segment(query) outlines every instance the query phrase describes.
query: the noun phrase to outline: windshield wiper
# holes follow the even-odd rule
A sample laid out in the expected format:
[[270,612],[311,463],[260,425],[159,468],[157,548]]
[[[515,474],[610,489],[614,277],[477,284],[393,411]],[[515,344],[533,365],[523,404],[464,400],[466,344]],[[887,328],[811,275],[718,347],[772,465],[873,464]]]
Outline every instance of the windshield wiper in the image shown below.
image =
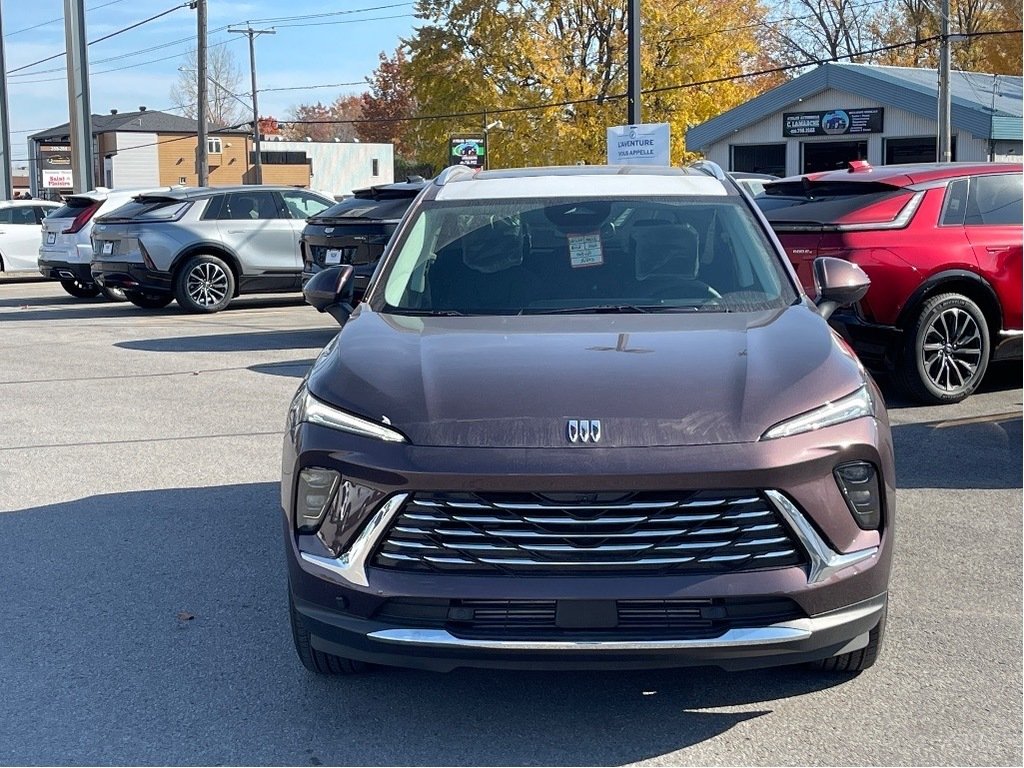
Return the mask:
[[657,306],[643,306],[624,304],[609,304],[578,307],[544,308],[533,308],[523,309],[519,314],[599,314],[622,313],[648,313],[662,308]]
[[435,310],[415,308],[401,308],[387,307],[384,311],[389,314],[412,316],[460,317],[466,316],[466,313],[454,310]]

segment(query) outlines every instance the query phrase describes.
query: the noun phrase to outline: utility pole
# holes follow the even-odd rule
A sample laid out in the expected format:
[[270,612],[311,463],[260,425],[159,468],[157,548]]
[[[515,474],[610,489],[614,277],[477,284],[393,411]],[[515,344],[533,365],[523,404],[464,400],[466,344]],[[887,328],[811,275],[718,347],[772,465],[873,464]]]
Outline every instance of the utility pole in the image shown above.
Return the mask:
[[229,29],[228,32],[248,35],[249,41],[252,96],[254,149],[255,157],[254,168],[256,185],[263,184],[262,174],[261,143],[259,124],[258,99],[254,39],[260,34],[277,34],[274,29],[259,30],[253,29],[250,25],[243,29]]
[[952,158],[951,149],[951,104],[950,71],[951,67],[950,56],[950,0],[942,0],[940,11],[941,21],[938,84],[938,125],[937,162],[950,162]]
[[67,57],[67,75],[70,121],[70,140],[72,152],[73,191],[77,193],[85,192],[93,187],[93,140],[91,126],[91,114],[84,0],[64,0],[64,10]]
[[632,126],[641,123],[641,76],[640,53],[641,31],[640,8],[640,0],[628,0],[627,36],[628,40],[628,67],[627,108],[628,112],[627,123]]
[[208,114],[207,75],[208,56],[207,51],[207,0],[195,0],[195,5],[197,12],[197,117],[198,121],[196,163],[196,173],[199,186],[207,186],[209,169],[208,156]]
[[0,199],[10,200],[12,196],[12,180],[9,125],[7,81],[3,38],[2,7],[0,5]]

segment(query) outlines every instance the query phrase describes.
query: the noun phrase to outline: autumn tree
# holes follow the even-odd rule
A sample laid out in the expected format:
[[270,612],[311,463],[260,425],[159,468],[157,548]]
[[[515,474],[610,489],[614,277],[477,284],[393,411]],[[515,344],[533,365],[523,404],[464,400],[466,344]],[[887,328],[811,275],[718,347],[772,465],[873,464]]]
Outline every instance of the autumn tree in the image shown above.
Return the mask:
[[[238,92],[242,89],[242,71],[231,50],[224,46],[209,48],[207,63],[207,112],[210,129],[236,125],[243,121],[252,119],[251,109],[247,109],[246,99],[251,98],[250,94]],[[171,89],[170,98],[186,117],[196,119],[198,103],[197,52],[193,49],[187,53],[179,67],[179,77]]]
[[[954,69],[1020,76],[1022,64],[1021,34],[978,34],[1021,29],[1021,6],[1019,0],[951,0],[950,32],[966,36],[951,43],[951,61]],[[893,0],[886,10],[874,22],[882,44],[913,43],[884,53],[877,58],[878,63],[898,66],[937,67],[941,26],[938,8],[931,0]]]
[[357,138],[356,126],[354,122],[362,118],[362,104],[361,97],[357,95],[339,96],[333,103],[326,105],[318,101],[314,104],[301,104],[292,108],[287,117],[282,121],[282,134],[289,140],[304,140],[308,138],[314,141],[352,141]]
[[[422,117],[461,114],[466,116],[424,120],[420,133],[423,156],[444,165],[448,135],[468,131],[478,132],[499,118],[501,124],[489,131],[491,166],[598,163],[606,158],[605,127],[626,123],[626,0],[420,0],[416,9],[423,22],[409,42],[409,71]],[[742,76],[755,69],[758,52],[757,37],[750,22],[764,18],[764,9],[757,0],[697,0],[687,3],[643,2],[642,78],[645,88],[654,90],[643,98],[643,122],[668,122],[672,125],[673,161],[683,161],[685,130],[755,95],[755,84]],[[733,75],[738,78],[697,86],[693,84]]]
[[258,122],[260,134],[264,136],[280,135],[280,129],[278,121],[272,116],[263,116],[265,117],[260,117]]
[[358,136],[362,141],[394,144],[396,156],[409,159],[415,142],[416,121],[405,119],[415,114],[417,105],[412,83],[408,71],[408,62],[401,48],[397,48],[391,58],[381,51],[378,66],[367,80],[370,89],[361,96],[362,117],[369,122],[360,123],[357,127]]

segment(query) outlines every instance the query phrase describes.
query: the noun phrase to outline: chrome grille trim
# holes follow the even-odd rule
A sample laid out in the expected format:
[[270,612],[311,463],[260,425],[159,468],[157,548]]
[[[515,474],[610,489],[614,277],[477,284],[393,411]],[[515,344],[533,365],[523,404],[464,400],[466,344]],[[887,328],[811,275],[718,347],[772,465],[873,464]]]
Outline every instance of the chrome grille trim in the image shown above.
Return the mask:
[[510,574],[567,573],[576,568],[602,574],[617,571],[640,572],[716,572],[804,565],[807,560],[792,534],[782,525],[783,517],[761,492],[743,491],[655,493],[557,494],[420,493],[411,495],[380,542],[375,563],[381,567],[459,573]]

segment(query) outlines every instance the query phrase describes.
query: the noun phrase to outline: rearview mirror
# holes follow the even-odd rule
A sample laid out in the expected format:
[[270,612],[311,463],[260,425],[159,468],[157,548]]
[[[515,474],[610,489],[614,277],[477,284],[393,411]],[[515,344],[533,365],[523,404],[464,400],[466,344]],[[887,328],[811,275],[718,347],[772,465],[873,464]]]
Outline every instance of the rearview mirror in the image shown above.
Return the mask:
[[826,319],[839,307],[852,305],[861,300],[866,294],[870,286],[870,280],[866,274],[858,265],[842,259],[831,257],[819,257],[812,263],[817,296],[816,301],[819,313]]
[[325,269],[313,276],[303,287],[303,294],[306,302],[321,312],[326,312],[336,319],[340,325],[344,325],[352,312],[353,287],[352,278],[354,270],[353,265],[343,265]]

